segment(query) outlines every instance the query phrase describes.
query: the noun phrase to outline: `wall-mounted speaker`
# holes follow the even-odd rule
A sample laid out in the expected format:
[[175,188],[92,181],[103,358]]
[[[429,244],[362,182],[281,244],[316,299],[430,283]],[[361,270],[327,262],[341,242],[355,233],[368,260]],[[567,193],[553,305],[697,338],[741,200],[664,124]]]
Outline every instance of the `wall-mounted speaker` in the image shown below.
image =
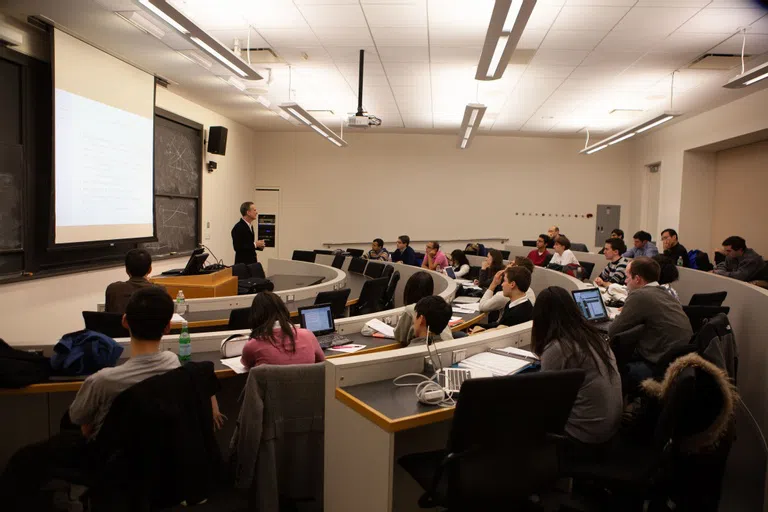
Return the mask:
[[228,131],[226,127],[218,126],[211,126],[209,129],[208,146],[207,151],[210,153],[220,155],[225,155],[226,149]]

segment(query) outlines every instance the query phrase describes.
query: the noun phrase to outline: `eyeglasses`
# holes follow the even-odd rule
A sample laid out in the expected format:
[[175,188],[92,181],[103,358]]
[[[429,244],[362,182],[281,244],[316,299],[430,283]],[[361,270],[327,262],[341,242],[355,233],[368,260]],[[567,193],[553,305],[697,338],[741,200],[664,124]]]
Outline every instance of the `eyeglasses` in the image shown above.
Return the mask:
[[671,239],[671,236],[667,235],[663,236],[662,235],[661,240],[665,241]]

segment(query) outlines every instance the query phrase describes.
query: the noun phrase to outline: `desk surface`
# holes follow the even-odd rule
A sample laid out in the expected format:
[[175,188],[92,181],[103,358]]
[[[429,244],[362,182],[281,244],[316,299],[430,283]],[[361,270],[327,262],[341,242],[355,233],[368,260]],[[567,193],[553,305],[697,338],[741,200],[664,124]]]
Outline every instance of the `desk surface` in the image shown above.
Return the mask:
[[283,274],[277,274],[266,278],[273,283],[275,292],[311,286],[318,284],[324,281],[325,277],[319,276],[283,275],[282,275]]

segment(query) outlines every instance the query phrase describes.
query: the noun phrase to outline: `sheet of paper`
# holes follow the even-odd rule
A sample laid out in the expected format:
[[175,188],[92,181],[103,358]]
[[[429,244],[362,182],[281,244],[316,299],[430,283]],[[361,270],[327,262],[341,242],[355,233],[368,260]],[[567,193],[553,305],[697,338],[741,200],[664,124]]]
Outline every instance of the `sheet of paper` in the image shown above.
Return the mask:
[[457,306],[453,306],[451,310],[455,313],[464,314],[470,314],[474,311]]
[[386,337],[391,338],[395,338],[394,328],[391,326],[378,319],[371,319],[366,325],[372,329],[382,334]]
[[365,345],[357,344],[348,344],[346,345],[342,345],[333,347],[328,350],[345,353],[353,353],[365,348]]
[[539,358],[537,355],[530,351],[521,349],[514,347],[505,347],[498,350],[512,354],[517,356],[536,359],[538,360]]
[[488,352],[481,352],[461,361],[458,367],[472,369],[477,368],[491,373],[495,376],[513,375],[531,364],[527,361],[513,358]]
[[479,303],[458,303],[453,307],[458,307],[470,313],[480,312],[479,311],[479,307],[480,307]]
[[453,302],[459,304],[468,304],[477,303],[481,300],[480,299],[479,297],[474,297],[463,296],[459,297],[456,297]]
[[174,313],[171,320],[171,323],[179,323],[179,324],[186,320],[183,317],[177,313]]
[[241,361],[241,356],[237,356],[231,358],[225,359],[221,359],[221,363],[235,371],[235,373],[241,374],[246,373],[250,370],[242,364]]

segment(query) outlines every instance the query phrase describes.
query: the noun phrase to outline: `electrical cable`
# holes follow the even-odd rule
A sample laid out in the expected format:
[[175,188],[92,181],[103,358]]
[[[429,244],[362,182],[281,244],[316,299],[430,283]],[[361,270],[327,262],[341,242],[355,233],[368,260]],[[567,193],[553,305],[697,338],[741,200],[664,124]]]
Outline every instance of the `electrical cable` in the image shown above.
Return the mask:
[[[445,390],[437,381],[439,374],[437,373],[431,377],[416,373],[407,373],[393,379],[393,384],[398,387],[403,387],[416,386],[415,393],[418,400],[422,403],[430,405],[437,405],[443,407],[453,407],[456,403],[452,393]],[[402,383],[398,381],[408,377],[418,378],[420,381]]]
[[214,258],[218,265],[222,265],[223,267],[223,260],[220,260],[218,259],[210,248],[203,244],[199,244],[199,246],[209,251]]

